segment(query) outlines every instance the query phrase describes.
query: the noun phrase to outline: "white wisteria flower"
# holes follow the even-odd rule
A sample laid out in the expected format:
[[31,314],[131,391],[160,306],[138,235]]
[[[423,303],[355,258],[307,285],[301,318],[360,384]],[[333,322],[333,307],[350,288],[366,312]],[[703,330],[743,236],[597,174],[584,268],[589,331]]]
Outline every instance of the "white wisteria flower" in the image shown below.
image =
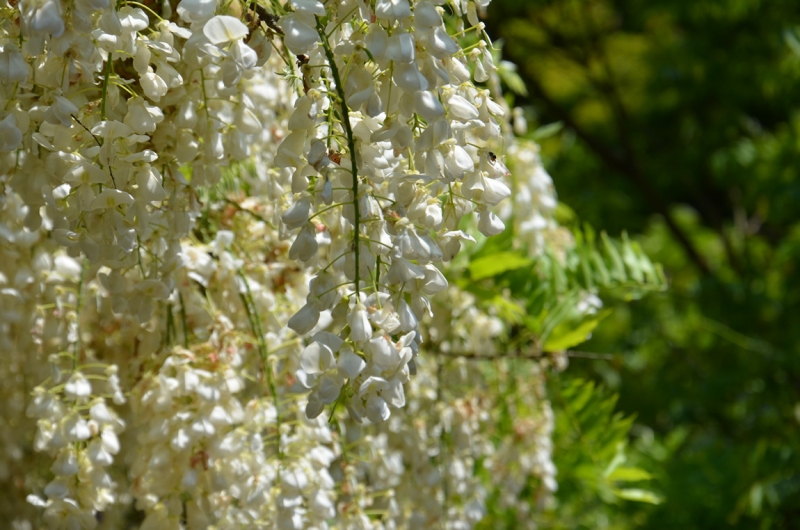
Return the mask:
[[[491,353],[509,328],[446,275],[462,249],[511,225],[531,253],[541,252],[554,225],[555,192],[534,145],[516,142],[508,131],[525,128],[520,114],[505,107],[488,40],[478,19],[487,2],[468,0],[289,1],[244,3],[201,0],[149,3],[96,1],[24,0],[8,6],[0,23],[0,95],[0,338],[5,360],[0,366],[0,477],[22,486],[0,498],[0,514],[21,527],[75,528],[122,527],[137,519],[141,528],[376,528],[473,527],[486,512],[487,487],[510,492],[503,501],[531,507],[519,494],[531,478],[551,493],[556,486],[550,439],[553,423],[538,363],[529,375],[534,391],[522,398],[535,423],[514,426],[533,440],[529,449],[491,438],[497,396],[485,391],[478,368],[442,357],[452,352]],[[474,471],[483,463],[493,475],[484,481]]]

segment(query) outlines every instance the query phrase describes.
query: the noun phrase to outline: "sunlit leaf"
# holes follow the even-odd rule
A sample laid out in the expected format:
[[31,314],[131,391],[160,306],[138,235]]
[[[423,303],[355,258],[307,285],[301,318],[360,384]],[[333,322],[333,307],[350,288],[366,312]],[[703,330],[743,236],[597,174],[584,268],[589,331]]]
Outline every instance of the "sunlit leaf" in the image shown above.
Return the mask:
[[612,471],[607,477],[610,481],[631,482],[644,481],[652,479],[652,475],[648,472],[639,468],[631,467],[618,467]]
[[473,280],[479,280],[496,276],[505,272],[525,267],[530,267],[532,263],[531,259],[514,252],[500,252],[495,254],[490,255],[479,258],[470,263],[469,268],[470,275]]
[[662,503],[663,499],[652,492],[642,489],[632,488],[630,489],[620,489],[614,490],[614,494],[621,499],[652,504],[656,505]]
[[546,351],[559,351],[567,349],[586,341],[592,331],[596,328],[599,323],[611,313],[611,309],[606,309],[581,321],[576,326],[574,321],[569,321],[561,323],[555,327],[548,337],[543,348]]
[[563,122],[559,121],[547,124],[540,127],[535,130],[532,135],[533,139],[537,141],[540,141],[555,135],[559,133],[564,127]]

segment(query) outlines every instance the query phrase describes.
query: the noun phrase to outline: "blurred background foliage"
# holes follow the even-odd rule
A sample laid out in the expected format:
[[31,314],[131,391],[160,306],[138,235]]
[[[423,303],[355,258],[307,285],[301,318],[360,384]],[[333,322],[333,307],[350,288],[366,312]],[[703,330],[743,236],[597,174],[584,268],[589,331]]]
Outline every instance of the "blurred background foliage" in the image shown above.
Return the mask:
[[[493,0],[486,19],[488,34],[503,46],[503,57],[518,66],[517,75],[505,75],[510,104],[524,108],[531,137],[542,145],[542,156],[560,195],[559,221],[581,234],[585,223],[610,234],[619,245],[624,229],[654,262],[661,263],[669,288],[629,302],[622,296],[601,296],[610,311],[586,342],[570,352],[570,368],[550,381],[557,421],[555,436],[559,486],[556,507],[540,522],[543,528],[643,528],[647,529],[800,528],[800,356],[800,270],[800,178],[800,18],[794,0]],[[623,501],[637,493],[607,494],[617,468],[629,483],[654,477],[640,493],[659,503]],[[602,433],[601,424],[628,444],[627,459],[642,466],[633,472],[602,439],[596,449],[590,437]],[[514,527],[513,514],[493,513],[495,527]],[[606,481],[592,480],[582,459],[591,459]],[[589,390],[591,407],[575,397]],[[585,436],[575,438],[575,428],[586,427]],[[592,410],[581,417],[581,406]]]

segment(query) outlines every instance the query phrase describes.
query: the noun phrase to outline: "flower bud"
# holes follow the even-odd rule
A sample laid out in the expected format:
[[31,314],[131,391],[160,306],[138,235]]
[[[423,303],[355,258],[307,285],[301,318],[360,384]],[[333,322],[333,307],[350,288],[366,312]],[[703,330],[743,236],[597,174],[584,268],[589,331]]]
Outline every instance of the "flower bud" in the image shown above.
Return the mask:
[[74,372],[67,382],[64,389],[65,393],[68,398],[77,400],[86,398],[90,396],[92,392],[92,387],[90,381],[80,372]]
[[424,91],[418,91],[414,96],[416,112],[422,116],[427,121],[431,122],[445,113],[444,108],[438,98],[432,92]]
[[496,235],[500,233],[504,230],[505,226],[502,220],[492,212],[487,210],[479,212],[479,217],[478,230],[484,235],[488,237]]
[[372,395],[367,399],[366,410],[368,419],[374,423],[380,423],[389,419],[391,412],[387,403],[382,397],[376,395]]
[[308,221],[310,208],[310,199],[307,197],[302,197],[291,205],[282,216],[281,219],[288,229],[292,230],[300,227]]
[[316,255],[318,248],[318,244],[315,235],[314,225],[306,224],[297,236],[290,249],[289,254],[289,258],[294,260],[307,261],[311,259]]
[[294,315],[290,319],[287,326],[301,336],[309,332],[318,323],[320,316],[320,312],[315,308],[313,304],[307,303]]
[[347,316],[347,320],[350,327],[350,336],[354,342],[360,342],[368,340],[372,335],[372,329],[366,309],[360,301],[358,301]]
[[0,52],[0,81],[7,83],[13,83],[25,81],[28,77],[30,69],[19,49],[14,44],[5,44]]
[[17,126],[14,114],[9,114],[0,121],[0,151],[5,152],[15,151],[20,145],[22,141],[22,133]]

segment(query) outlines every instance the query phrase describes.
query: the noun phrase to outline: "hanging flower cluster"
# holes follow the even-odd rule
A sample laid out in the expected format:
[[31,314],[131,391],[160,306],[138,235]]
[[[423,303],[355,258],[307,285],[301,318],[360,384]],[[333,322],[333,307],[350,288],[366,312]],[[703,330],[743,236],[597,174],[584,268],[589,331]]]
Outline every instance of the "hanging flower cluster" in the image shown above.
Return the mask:
[[[314,2],[293,4],[296,10],[283,19],[288,50],[300,57],[303,87],[287,126],[291,132],[279,146],[275,164],[291,173],[292,185],[281,220],[285,229],[297,233],[289,255],[316,269],[305,305],[290,319],[288,326],[303,336],[313,331],[324,313],[328,331],[316,333],[303,353],[298,379],[310,391],[307,414],[316,418],[326,405],[342,402],[356,422],[367,416],[373,423],[388,420],[392,409],[405,405],[403,385],[415,370],[415,360],[422,339],[417,324],[430,309],[429,297],[445,289],[448,283],[437,265],[451,260],[470,236],[458,229],[463,216],[477,211],[479,231],[492,236],[503,230],[503,222],[489,209],[512,194],[501,178],[509,172],[488,147],[499,139],[501,130],[496,120],[504,115],[504,109],[493,101],[488,90],[475,88],[467,65],[472,58],[479,77],[495,67],[485,45],[466,54],[444,28],[441,8],[425,0],[412,5],[407,2],[377,2],[374,11],[363,18],[347,18],[363,7],[342,2],[333,12]],[[460,32],[483,30],[477,19],[474,26]]]
[[[469,527],[484,517],[487,487],[473,471],[480,460],[522,485],[533,477],[547,493],[556,489],[549,442],[552,417],[542,391],[527,396],[536,419],[524,470],[499,471],[521,456],[507,447],[497,451],[489,439],[496,397],[476,383],[481,370],[463,363],[445,365],[427,357],[438,351],[489,351],[504,329],[502,320],[475,307],[474,300],[445,280],[446,267],[466,242],[500,233],[505,224],[492,209],[512,194],[499,152],[532,169],[515,180],[519,200],[511,207],[531,249],[542,247],[556,199],[533,146],[517,148],[508,134],[508,108],[481,85],[495,74],[489,43],[477,16],[487,3],[478,0],[274,1],[268,4],[198,0],[174,2],[22,0],[2,8],[0,66],[0,342],[3,346],[0,481],[10,484],[0,509],[17,527],[116,528],[139,523],[141,528],[320,528]],[[478,40],[466,50],[458,43],[465,34]]]

